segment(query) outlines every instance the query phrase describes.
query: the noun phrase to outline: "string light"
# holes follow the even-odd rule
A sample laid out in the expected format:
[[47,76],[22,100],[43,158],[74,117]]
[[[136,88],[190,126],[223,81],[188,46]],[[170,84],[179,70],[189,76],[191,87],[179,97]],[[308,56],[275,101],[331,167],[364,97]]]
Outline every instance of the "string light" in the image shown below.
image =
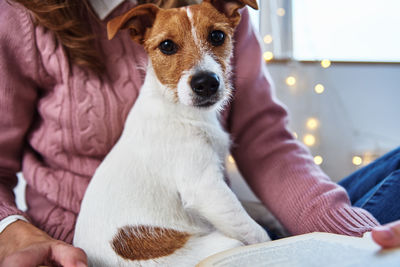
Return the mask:
[[295,139],[299,138],[298,137],[298,134],[295,132],[292,133]]
[[321,84],[317,84],[314,88],[314,89],[317,94],[321,94],[323,93],[325,89],[323,85]]
[[366,165],[370,163],[375,160],[378,156],[370,152],[366,152],[365,154],[364,152],[363,159],[363,164]]
[[361,157],[357,156],[354,156],[352,159],[352,163],[357,166],[361,165],[363,161]]
[[232,155],[229,155],[228,158],[228,162],[232,164],[236,163],[235,162],[235,161]]
[[273,59],[274,57],[273,53],[271,51],[267,51],[263,53],[263,56],[264,60],[268,62],[269,61]]
[[290,76],[286,78],[286,84],[290,86],[294,86],[296,83],[296,78],[292,76]]
[[278,8],[277,11],[277,15],[282,17],[283,16],[284,16],[286,12],[284,8]]
[[265,36],[264,37],[263,39],[264,43],[269,44],[271,44],[273,40],[272,36],[269,34]]
[[311,130],[315,130],[319,125],[319,121],[315,118],[309,118],[306,123],[307,128]]
[[315,164],[320,165],[323,163],[323,159],[322,156],[317,155],[317,156],[314,157],[314,160]]
[[308,134],[304,136],[303,140],[304,144],[306,144],[308,146],[312,146],[314,145],[316,141],[315,137],[311,134]]
[[331,66],[331,61],[329,59],[325,59],[321,61],[321,65],[323,68],[327,68]]

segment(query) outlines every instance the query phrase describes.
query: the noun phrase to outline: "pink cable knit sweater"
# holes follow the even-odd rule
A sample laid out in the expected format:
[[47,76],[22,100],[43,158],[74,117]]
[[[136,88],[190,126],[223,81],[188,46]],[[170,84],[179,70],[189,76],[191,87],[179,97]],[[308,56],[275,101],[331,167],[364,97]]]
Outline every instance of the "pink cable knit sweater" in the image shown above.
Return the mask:
[[[28,13],[23,9],[0,0],[0,210],[0,220],[10,215],[23,214],[33,223],[54,237],[68,242],[72,241],[75,222],[85,190],[95,169],[120,136],[128,112],[137,98],[145,74],[143,68],[147,61],[147,57],[142,48],[130,40],[127,32],[121,32],[111,41],[107,41],[105,23],[100,24],[93,23],[107,68],[101,79],[88,70],[77,66],[71,66],[53,34],[42,27],[34,25]],[[240,170],[253,190],[292,234],[320,231],[359,235],[377,225],[376,221],[367,211],[351,207],[345,191],[334,183],[313,163],[313,159],[305,148],[291,136],[287,129],[287,112],[276,99],[271,88],[270,78],[262,61],[260,47],[249,21],[248,12],[244,10],[242,20],[236,32],[236,45],[234,55],[234,84],[236,89],[234,99],[223,115],[223,124],[230,133],[234,142],[232,152]],[[26,194],[28,209],[25,214],[16,208],[12,191],[17,181],[15,174],[21,169],[27,182]],[[122,13],[131,3],[124,3],[111,16]]]

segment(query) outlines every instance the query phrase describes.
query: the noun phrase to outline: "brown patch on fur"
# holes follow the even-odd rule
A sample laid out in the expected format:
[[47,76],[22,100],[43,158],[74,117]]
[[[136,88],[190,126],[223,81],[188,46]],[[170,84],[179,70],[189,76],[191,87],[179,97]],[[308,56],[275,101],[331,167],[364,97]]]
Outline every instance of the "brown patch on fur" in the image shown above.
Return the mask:
[[182,248],[189,238],[190,234],[171,229],[170,229],[140,225],[141,226],[125,226],[118,229],[118,233],[116,234],[111,242],[111,246],[116,253],[123,258],[129,260],[147,260],[161,257],[169,255],[178,249]]
[[[168,10],[160,10],[154,25],[147,33],[144,45],[146,50],[150,57],[156,74],[161,83],[171,88],[175,89],[184,71],[190,69],[198,62],[199,62],[202,56],[199,49],[196,45],[192,36],[190,22],[184,9],[170,9]],[[172,55],[164,55],[158,48],[159,44],[163,41],[168,39],[172,40],[178,47],[177,53]]]

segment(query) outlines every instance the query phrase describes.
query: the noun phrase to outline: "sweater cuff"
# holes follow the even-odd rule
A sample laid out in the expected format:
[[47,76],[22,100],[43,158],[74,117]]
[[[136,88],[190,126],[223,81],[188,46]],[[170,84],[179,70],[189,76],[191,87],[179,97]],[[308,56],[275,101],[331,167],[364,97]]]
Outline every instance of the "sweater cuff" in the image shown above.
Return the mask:
[[17,215],[27,218],[29,217],[22,211],[17,208],[18,207],[12,206],[0,206],[0,221],[1,221],[6,218],[13,215]]
[[317,216],[311,216],[309,221],[305,221],[303,225],[306,228],[302,231],[299,229],[302,233],[318,231],[334,233],[346,235],[355,236],[361,237],[364,233],[372,230],[376,226],[380,225],[378,221],[367,211],[363,209],[349,206],[339,207],[330,209],[323,212]]
[[9,226],[11,224],[18,220],[23,220],[21,221],[29,222],[24,216],[20,215],[13,215],[9,216],[0,221],[0,235],[3,232],[5,228]]

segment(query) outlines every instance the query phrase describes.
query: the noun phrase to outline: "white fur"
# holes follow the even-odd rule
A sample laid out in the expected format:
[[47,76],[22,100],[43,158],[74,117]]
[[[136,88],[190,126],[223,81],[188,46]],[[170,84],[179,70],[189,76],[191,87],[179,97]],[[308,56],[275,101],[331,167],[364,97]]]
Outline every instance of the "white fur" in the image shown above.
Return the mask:
[[183,104],[188,106],[192,106],[193,104],[193,99],[194,95],[193,92],[190,87],[190,82],[189,80],[191,76],[192,78],[193,72],[192,70],[188,71],[185,71],[178,82],[177,89],[179,101]]
[[190,6],[186,7],[185,7],[188,19],[189,19],[191,26],[191,30],[193,39],[197,47],[198,47],[203,51],[205,51],[204,45],[199,38],[198,38],[196,29],[194,21],[193,14],[191,11],[191,10]]

